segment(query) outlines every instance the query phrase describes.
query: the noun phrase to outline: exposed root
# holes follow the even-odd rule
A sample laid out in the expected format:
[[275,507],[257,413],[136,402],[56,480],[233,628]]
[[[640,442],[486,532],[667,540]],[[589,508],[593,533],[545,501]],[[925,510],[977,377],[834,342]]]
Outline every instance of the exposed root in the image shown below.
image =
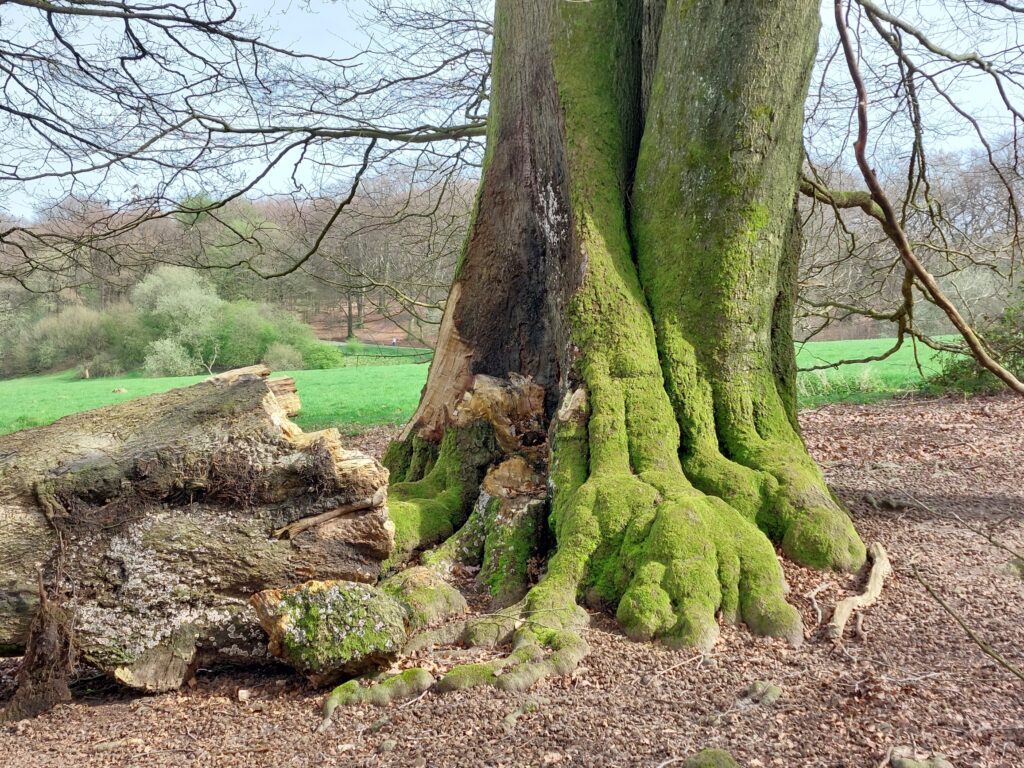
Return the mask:
[[335,688],[323,705],[323,718],[315,732],[322,733],[330,728],[333,714],[338,707],[365,704],[385,706],[397,700],[408,699],[427,691],[434,685],[434,678],[429,672],[421,668],[410,668],[399,673],[381,678],[362,681],[358,679],[351,680]]
[[[798,612],[785,601],[782,571],[770,542],[753,523],[720,498],[701,493],[688,483],[674,451],[664,448],[672,443],[674,421],[657,380],[634,379],[626,387],[601,372],[592,372],[594,413],[587,420],[585,412],[568,415],[557,428],[551,477],[555,490],[552,514],[558,546],[550,562],[547,576],[535,590],[560,582],[562,591],[571,593],[581,584],[590,602],[616,607],[616,618],[633,639],[660,639],[673,645],[711,648],[718,636],[717,612],[729,621],[743,620],[755,633],[784,637],[797,645],[804,639]],[[654,429],[655,424],[669,427],[667,436]]]
[[545,677],[566,675],[572,673],[589,651],[589,646],[577,631],[544,629],[531,626],[516,631],[511,653],[501,658],[482,663],[458,665],[451,669],[438,683],[439,691],[448,691],[488,685],[507,691],[524,691]]
[[58,704],[72,700],[69,684],[74,668],[75,654],[72,635],[71,618],[58,602],[48,598],[40,580],[40,605],[30,627],[29,641],[17,675],[17,687],[13,698],[0,713],[0,723],[34,717],[48,711]]
[[873,563],[865,589],[862,594],[849,597],[839,602],[827,627],[827,636],[835,642],[841,641],[845,627],[853,612],[868,608],[877,600],[881,593],[885,579],[892,573],[892,567],[884,547],[880,543],[876,542],[869,547],[869,553]]

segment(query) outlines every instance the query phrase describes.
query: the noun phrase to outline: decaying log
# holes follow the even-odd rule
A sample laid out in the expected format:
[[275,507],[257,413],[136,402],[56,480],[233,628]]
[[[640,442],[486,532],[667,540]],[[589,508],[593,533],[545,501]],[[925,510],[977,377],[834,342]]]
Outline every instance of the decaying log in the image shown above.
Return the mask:
[[837,604],[827,628],[827,634],[829,638],[835,641],[841,640],[846,624],[854,611],[864,609],[872,605],[880,595],[885,580],[893,571],[887,554],[883,546],[876,541],[869,548],[868,553],[872,563],[871,569],[865,589],[860,595],[855,595],[844,599]]
[[219,375],[201,384],[71,416],[48,426],[0,436],[0,654],[20,654],[26,645],[29,625],[39,605],[38,569],[72,621],[77,657],[128,684],[145,690],[165,690],[181,684],[198,665],[267,659],[266,638],[246,600],[255,593],[315,579],[374,582],[394,545],[394,530],[385,506],[388,473],[374,458],[343,448],[337,430],[304,433],[287,418],[300,407],[293,380],[267,380],[268,369],[260,367]]

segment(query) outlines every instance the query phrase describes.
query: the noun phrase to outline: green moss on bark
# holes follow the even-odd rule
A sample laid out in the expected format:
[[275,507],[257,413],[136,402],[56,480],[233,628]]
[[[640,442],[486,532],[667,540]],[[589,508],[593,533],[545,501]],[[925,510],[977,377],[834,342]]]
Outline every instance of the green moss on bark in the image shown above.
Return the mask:
[[443,437],[436,460],[427,474],[420,480],[397,483],[390,487],[388,500],[390,516],[395,525],[395,553],[385,566],[390,566],[405,560],[415,551],[435,544],[451,536],[467,519],[478,494],[479,484],[487,467],[498,454],[492,428],[485,422],[479,421],[465,427],[449,428]]
[[409,616],[409,625],[411,630],[419,630],[450,616],[464,613],[468,608],[466,601],[460,592],[427,567],[407,568],[380,583],[380,589],[393,597],[407,608]]
[[544,499],[514,499],[510,500],[495,498],[488,504],[487,511],[489,518],[481,570],[478,577],[487,585],[495,605],[501,607],[513,604],[525,595],[529,586],[529,563],[532,557],[540,552],[546,518],[547,505]]
[[647,122],[637,164],[632,222],[641,276],[651,306],[666,383],[681,431],[683,467],[700,490],[728,501],[775,538],[793,559],[819,567],[854,569],[864,562],[865,550],[843,509],[829,496],[822,475],[805,450],[795,425],[792,352],[780,348],[792,342],[789,330],[795,232],[794,205],[800,163],[803,105],[817,37],[817,2],[760,4],[739,15],[719,3],[669,1]]

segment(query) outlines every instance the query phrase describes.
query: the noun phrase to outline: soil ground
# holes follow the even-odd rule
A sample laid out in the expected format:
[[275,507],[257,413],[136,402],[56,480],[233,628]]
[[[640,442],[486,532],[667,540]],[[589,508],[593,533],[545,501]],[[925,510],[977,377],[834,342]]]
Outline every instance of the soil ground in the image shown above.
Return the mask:
[[[324,695],[284,669],[200,673],[194,685],[178,693],[151,697],[129,695],[100,680],[78,684],[76,700],[36,720],[0,727],[0,763],[6,768],[37,766],[605,766],[666,766],[705,746],[729,749],[744,766],[828,766],[856,768],[883,766],[893,745],[910,745],[922,755],[944,753],[957,768],[1024,767],[1024,684],[979,650],[914,575],[914,571],[985,639],[1014,664],[1024,667],[1023,581],[1010,550],[1024,553],[1024,403],[1004,397],[972,400],[918,400],[859,406],[830,406],[801,414],[807,440],[867,541],[882,541],[896,568],[879,601],[865,613],[859,637],[852,622],[842,649],[822,637],[808,592],[824,584],[816,599],[826,619],[838,599],[859,589],[861,578],[816,572],[785,563],[792,601],[803,613],[808,639],[799,650],[726,626],[712,657],[627,640],[608,617],[596,614],[585,635],[593,651],[573,676],[543,681],[525,695],[482,689],[424,697],[385,708],[365,707],[339,710],[335,726],[325,735],[313,734]],[[746,687],[759,680],[779,683],[783,696],[772,706],[750,704],[743,696]],[[479,653],[452,649],[428,657],[436,671]],[[379,453],[391,432],[377,428],[361,439],[366,448]],[[12,662],[0,664],[0,699],[9,694]]]

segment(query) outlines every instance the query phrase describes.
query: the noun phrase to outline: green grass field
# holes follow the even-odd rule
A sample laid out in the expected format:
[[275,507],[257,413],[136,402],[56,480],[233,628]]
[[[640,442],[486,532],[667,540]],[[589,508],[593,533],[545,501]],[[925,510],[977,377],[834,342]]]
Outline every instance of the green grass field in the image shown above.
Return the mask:
[[[303,405],[302,412],[295,420],[306,431],[335,425],[348,430],[374,425],[405,423],[415,409],[429,367],[425,364],[398,364],[383,366],[369,366],[322,370],[285,372],[295,378]],[[50,423],[66,415],[202,381],[206,376],[167,378],[145,378],[138,375],[84,380],[76,379],[73,370],[59,374],[29,377],[0,381],[0,434]],[[112,393],[117,388],[127,389],[125,394]]]
[[[398,363],[390,365],[368,365],[325,370],[287,372],[295,378],[304,408],[295,421],[307,431],[335,425],[350,432],[371,425],[404,423],[414,411],[429,367],[424,363]],[[171,378],[146,378],[136,375],[86,380],[76,379],[72,370],[64,373],[0,381],[0,434],[50,423],[65,415],[202,381],[206,376]],[[843,366],[825,371],[800,374],[800,404],[811,408],[829,402],[865,402],[920,388],[923,382],[915,366],[913,350],[909,344],[883,362]],[[798,348],[798,363],[803,367],[879,354],[891,346],[891,340],[870,340],[810,343]],[[919,348],[919,358],[926,374],[938,368],[932,350]],[[111,390],[124,387],[126,394],[116,394]]]
[[[815,371],[801,371],[798,383],[799,400],[802,407],[813,407],[832,402],[868,402],[919,389],[925,384],[925,378],[939,371],[941,366],[935,351],[921,344],[916,347],[907,340],[899,350],[884,360],[869,363],[853,364]],[[883,354],[894,345],[895,339],[870,339],[808,343],[797,346],[797,359],[799,368],[808,368],[841,361],[862,359]]]

